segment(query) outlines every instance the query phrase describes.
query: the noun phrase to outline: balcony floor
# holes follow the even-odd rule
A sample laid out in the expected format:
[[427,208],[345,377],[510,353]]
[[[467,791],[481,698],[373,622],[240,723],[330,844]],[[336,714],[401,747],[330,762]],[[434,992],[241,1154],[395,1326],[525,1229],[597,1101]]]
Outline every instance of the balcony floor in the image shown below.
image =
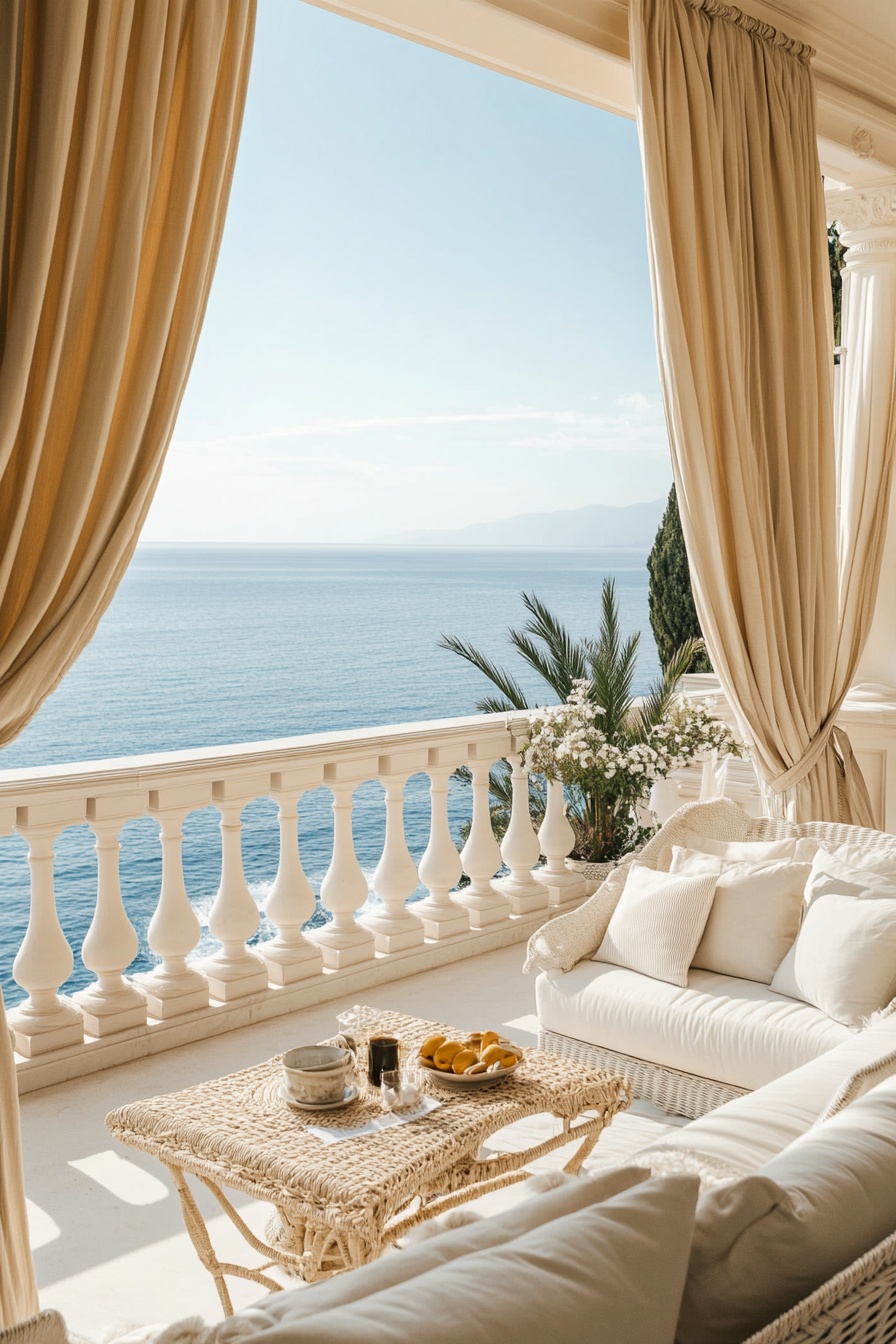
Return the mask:
[[[115,1143],[104,1126],[106,1112],[133,1100],[171,1091],[248,1066],[294,1044],[316,1040],[335,1032],[335,1014],[352,1005],[338,1000],[23,1096],[21,1103],[27,1193],[42,1306],[60,1309],[72,1331],[98,1339],[112,1331],[199,1314],[211,1323],[222,1315],[212,1278],[200,1264],[182,1224],[178,1200],[167,1173],[157,1160]],[[519,973],[524,949],[517,945],[410,977],[365,993],[364,1002],[473,1029],[501,1027],[522,1044],[535,1044],[534,979]],[[585,1168],[614,1163],[663,1134],[672,1122],[645,1104],[637,1104],[604,1134]],[[209,1194],[197,1196],[219,1256],[247,1263],[258,1263]],[[261,1234],[271,1209],[230,1191],[248,1225]],[[480,1199],[481,1212],[491,1212],[524,1197],[524,1184]],[[258,1284],[230,1279],[235,1307],[246,1305],[266,1294]],[[513,1128],[530,1132],[550,1124],[549,1118],[539,1117]],[[566,1149],[535,1165],[560,1167],[569,1156]]]

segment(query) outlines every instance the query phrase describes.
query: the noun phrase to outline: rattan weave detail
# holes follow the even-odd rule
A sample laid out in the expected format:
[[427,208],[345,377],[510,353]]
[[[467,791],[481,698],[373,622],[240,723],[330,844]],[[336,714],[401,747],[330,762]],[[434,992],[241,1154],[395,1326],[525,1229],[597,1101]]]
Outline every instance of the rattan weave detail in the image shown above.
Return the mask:
[[[577,1170],[605,1125],[630,1104],[631,1091],[621,1077],[531,1048],[514,1074],[492,1089],[456,1094],[437,1093],[442,1105],[433,1113],[402,1125],[329,1145],[308,1132],[304,1123],[355,1123],[379,1112],[379,1098],[365,1092],[343,1112],[297,1112],[280,1097],[281,1057],[178,1092],[128,1104],[106,1117],[111,1134],[130,1146],[155,1155],[175,1173],[187,1224],[203,1262],[215,1273],[216,1262],[197,1212],[186,1197],[183,1171],[207,1183],[232,1218],[233,1213],[217,1186],[225,1185],[276,1205],[277,1216],[268,1232],[272,1245],[257,1246],[308,1279],[367,1261],[414,1223],[478,1193],[524,1178],[526,1163],[579,1138],[581,1147],[566,1169]],[[545,1112],[563,1121],[555,1134],[527,1149],[478,1156],[485,1141],[509,1124]],[[456,1028],[384,1011],[378,1017],[382,1029],[400,1036],[405,1049],[415,1053],[424,1039],[434,1033],[457,1034]]]
[[544,1029],[539,1031],[539,1046],[562,1057],[573,1059],[593,1069],[607,1070],[624,1076],[630,1084],[634,1097],[651,1101],[668,1114],[695,1118],[737,1097],[746,1095],[747,1090],[655,1064]]

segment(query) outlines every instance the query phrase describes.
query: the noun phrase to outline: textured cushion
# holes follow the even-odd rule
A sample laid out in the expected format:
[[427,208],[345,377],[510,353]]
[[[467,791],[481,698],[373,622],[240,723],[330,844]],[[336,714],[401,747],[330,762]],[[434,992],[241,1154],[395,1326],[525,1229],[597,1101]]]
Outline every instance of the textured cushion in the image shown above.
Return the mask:
[[681,843],[687,849],[715,855],[729,861],[758,863],[776,860],[787,860],[810,863],[818,848],[817,842],[804,838],[792,838],[770,841],[723,841],[712,839],[694,831],[686,831]]
[[535,982],[538,1017],[543,1028],[640,1059],[745,1088],[756,1088],[847,1039],[850,1031],[813,1007],[775,994],[768,985],[692,969],[685,990],[613,965],[582,961],[571,972],[544,971]]
[[861,899],[896,899],[896,870],[887,875],[876,872],[872,869],[857,867],[847,863],[835,855],[820,850],[813,860],[806,886],[806,901],[809,905],[820,896],[832,894],[848,896]]
[[797,936],[803,909],[804,889],[811,865],[788,860],[759,863],[729,862],[717,857],[674,847],[671,873],[702,872],[707,864],[719,863],[721,867],[708,920],[702,937],[692,959],[693,966],[731,976],[770,984],[778,967]]
[[389,1254],[367,1265],[316,1284],[311,1288],[276,1294],[265,1300],[265,1308],[273,1320],[287,1316],[293,1321],[357,1300],[432,1270],[451,1260],[502,1244],[556,1219],[612,1197],[644,1180],[647,1174],[641,1167],[626,1167],[580,1178],[538,1195],[527,1197],[506,1211],[448,1231],[394,1254]]
[[612,963],[682,987],[686,985],[688,969],[706,923],[715,890],[715,873],[676,876],[652,870],[634,861],[630,866],[624,887],[594,960]]
[[[816,1123],[840,1091],[845,1080],[885,1059],[892,1059],[896,1046],[896,1016],[880,1020],[861,1033],[844,1033],[846,1038],[838,1045],[806,1063],[765,1084],[760,1090],[741,1096],[705,1114],[661,1141],[663,1148],[698,1154],[744,1174],[756,1171]],[[638,1162],[649,1148],[633,1155],[631,1160]]]
[[252,1337],[265,1344],[355,1344],[403,1344],[424,1338],[428,1344],[455,1344],[465,1340],[481,1344],[541,1344],[548,1338],[555,1344],[671,1344],[686,1272],[698,1183],[694,1177],[674,1176],[646,1182],[603,1203],[587,1207],[474,1256],[465,1255],[410,1280],[398,1291],[384,1291],[303,1319],[297,1331],[288,1311]]
[[874,1246],[896,1228],[896,1080],[888,1080],[839,1114],[798,1139],[754,1176],[712,1189],[700,1198],[688,1277],[676,1339],[677,1344],[738,1344]]
[[896,993],[896,901],[883,899],[858,900],[851,896],[825,895],[815,899],[806,912],[797,940],[776,973],[771,986],[777,992],[814,1005],[833,1019],[848,1026],[858,1027],[873,1013],[886,1005]]
[[824,850],[846,864],[863,870],[889,876],[896,882],[896,837],[889,834],[878,832],[866,832],[874,844],[847,843],[833,844],[825,841]]

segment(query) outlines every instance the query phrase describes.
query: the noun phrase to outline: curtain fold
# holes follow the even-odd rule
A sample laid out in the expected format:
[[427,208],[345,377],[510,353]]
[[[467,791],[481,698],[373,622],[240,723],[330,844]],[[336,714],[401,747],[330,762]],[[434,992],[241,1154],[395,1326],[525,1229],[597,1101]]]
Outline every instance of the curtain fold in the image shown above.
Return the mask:
[[838,593],[836,490],[832,401],[832,325],[824,205],[815,136],[815,110],[808,48],[718,0],[631,0],[631,51],[645,180],[648,237],[660,368],[680,509],[698,614],[715,668],[777,808],[792,818],[874,824],[867,791],[845,735],[834,723],[861,651],[858,627],[870,621],[873,582]]
[[[200,332],[221,240],[245,101],[255,20],[255,0],[5,0],[0,7],[0,626],[0,746],[15,737],[88,643],[132,555],[157,484]],[[0,1000],[0,1325],[8,1326],[37,1310],[25,1233],[15,1074]]]

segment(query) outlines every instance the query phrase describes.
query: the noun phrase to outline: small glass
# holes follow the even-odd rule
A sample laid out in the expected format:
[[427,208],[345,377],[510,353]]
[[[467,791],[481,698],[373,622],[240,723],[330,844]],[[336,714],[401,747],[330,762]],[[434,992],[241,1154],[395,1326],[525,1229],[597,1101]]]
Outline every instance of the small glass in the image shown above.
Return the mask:
[[402,1105],[402,1077],[400,1069],[384,1069],[381,1074],[380,1090],[383,1108],[391,1112]]

